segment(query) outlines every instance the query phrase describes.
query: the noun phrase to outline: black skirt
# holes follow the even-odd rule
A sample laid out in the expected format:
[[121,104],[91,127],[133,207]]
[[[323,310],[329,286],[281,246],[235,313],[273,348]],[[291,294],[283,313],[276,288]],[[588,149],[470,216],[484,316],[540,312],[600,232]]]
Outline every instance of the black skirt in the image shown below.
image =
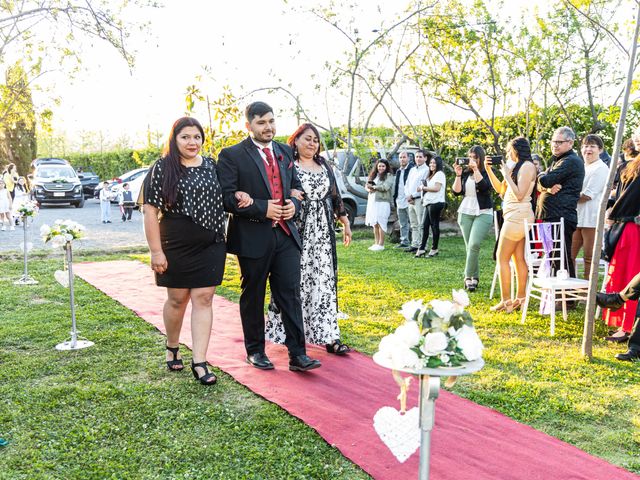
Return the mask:
[[160,222],[160,232],[162,249],[167,259],[168,266],[166,271],[162,274],[155,273],[156,285],[171,288],[201,288],[220,285],[223,279],[226,256],[226,248],[223,235],[207,229],[194,223],[191,218],[183,215],[165,213]]

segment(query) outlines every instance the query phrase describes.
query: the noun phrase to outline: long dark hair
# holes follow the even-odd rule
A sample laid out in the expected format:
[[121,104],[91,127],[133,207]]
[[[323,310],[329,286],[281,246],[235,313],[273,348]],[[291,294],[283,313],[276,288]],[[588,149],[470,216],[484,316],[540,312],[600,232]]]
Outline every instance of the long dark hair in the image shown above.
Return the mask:
[[516,155],[518,160],[511,173],[511,177],[516,184],[519,171],[526,161],[533,162],[530,145],[528,140],[524,137],[520,136],[513,139],[510,143],[511,147],[514,151]]
[[438,172],[443,170],[443,162],[442,158],[438,155],[435,155],[429,160],[429,164],[431,160],[435,160],[436,164],[436,170],[432,172],[429,165],[427,165],[429,169],[429,179]]
[[163,166],[162,195],[164,201],[167,206],[172,206],[176,200],[178,191],[177,186],[180,178],[187,173],[187,168],[181,164],[179,152],[176,139],[180,132],[186,127],[196,127],[201,133],[203,144],[205,139],[204,131],[201,125],[195,118],[189,117],[182,117],[175,121],[171,129],[168,140],[162,151]]
[[378,172],[377,168],[379,163],[383,163],[386,167],[386,171],[381,175],[381,180],[384,181],[386,180],[387,176],[390,172],[390,164],[387,160],[383,159],[379,159],[374,163],[373,167],[370,172],[368,180],[372,183],[374,181],[378,174]]
[[[318,130],[313,124],[309,123],[303,123],[290,136],[287,141],[288,145],[292,148],[295,161],[299,158],[299,154],[296,147],[295,142],[306,130],[311,130],[317,137],[319,141],[321,137]],[[321,148],[319,143],[318,149],[314,154],[313,159],[318,165],[322,165],[321,157],[319,155]]]
[[471,153],[475,154],[478,159],[477,162],[477,166],[479,171],[484,172],[485,168],[484,163],[486,155],[484,148],[478,145],[474,145],[469,149],[468,154],[469,156]]

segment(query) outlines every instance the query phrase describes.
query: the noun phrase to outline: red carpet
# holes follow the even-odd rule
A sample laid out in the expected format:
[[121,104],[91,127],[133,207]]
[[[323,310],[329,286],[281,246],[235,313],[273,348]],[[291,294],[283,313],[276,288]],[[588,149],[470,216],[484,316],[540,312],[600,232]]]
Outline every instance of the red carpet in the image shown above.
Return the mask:
[[[267,353],[276,366],[274,371],[259,371],[246,364],[239,316],[238,305],[216,296],[214,303],[214,325],[208,360],[262,397],[277,404],[317,431],[323,438],[376,479],[403,479],[418,478],[418,453],[413,454],[404,464],[400,464],[378,437],[373,428],[373,416],[378,409],[386,405],[398,408],[398,388],[388,370],[378,366],[367,356],[357,353],[344,357],[329,356],[322,348],[309,347],[310,355],[323,361],[322,368],[304,374],[289,372],[287,354],[284,346],[268,345]],[[442,390],[437,401],[436,426],[432,436],[431,480],[507,480],[514,479],[611,480],[640,479],[640,477],[588,454],[568,444],[512,420],[501,414]],[[161,312],[166,293],[164,289],[156,287],[149,267],[137,262],[116,261],[74,265],[75,272],[82,278],[133,311],[163,332]],[[417,405],[417,382],[412,382],[409,407]],[[191,345],[189,323],[186,319],[181,342]],[[127,288],[122,288],[121,280],[126,274]]]

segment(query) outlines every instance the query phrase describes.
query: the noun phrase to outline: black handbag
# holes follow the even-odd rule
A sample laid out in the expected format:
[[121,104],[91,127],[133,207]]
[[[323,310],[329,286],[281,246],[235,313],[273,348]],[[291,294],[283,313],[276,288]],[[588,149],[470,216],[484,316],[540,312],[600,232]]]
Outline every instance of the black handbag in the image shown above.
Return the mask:
[[605,231],[604,237],[603,256],[604,261],[610,262],[614,254],[616,246],[621,236],[625,226],[627,222],[616,222],[611,225],[609,229]]

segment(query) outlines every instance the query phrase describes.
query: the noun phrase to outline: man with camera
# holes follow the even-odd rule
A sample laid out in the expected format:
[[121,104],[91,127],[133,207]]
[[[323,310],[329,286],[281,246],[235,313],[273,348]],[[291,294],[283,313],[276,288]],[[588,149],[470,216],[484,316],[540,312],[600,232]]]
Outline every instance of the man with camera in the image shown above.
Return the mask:
[[411,252],[415,252],[419,249],[422,239],[422,225],[424,210],[421,199],[422,195],[422,182],[427,175],[429,170],[426,164],[426,152],[423,150],[418,150],[415,154],[415,158],[416,166],[409,172],[409,176],[405,184],[405,194],[408,205],[408,210],[411,227],[411,245],[404,251]]
[[568,264],[564,266],[554,265],[556,271],[567,267],[571,278],[575,278],[575,265],[571,255],[572,238],[577,226],[577,206],[580,195],[585,174],[584,164],[573,149],[576,136],[572,129],[566,126],[555,129],[551,142],[552,156],[550,160],[550,167],[538,177],[538,189],[540,193],[537,206],[537,217],[545,222],[557,222],[564,217],[564,232],[565,254]]

